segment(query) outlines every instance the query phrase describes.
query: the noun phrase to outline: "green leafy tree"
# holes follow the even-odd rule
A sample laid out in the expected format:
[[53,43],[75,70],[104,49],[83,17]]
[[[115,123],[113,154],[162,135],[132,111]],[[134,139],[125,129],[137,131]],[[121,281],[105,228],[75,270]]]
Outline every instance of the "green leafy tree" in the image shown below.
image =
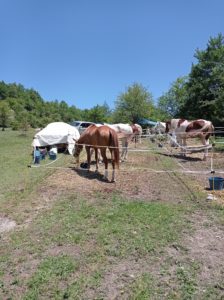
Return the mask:
[[144,118],[148,118],[153,109],[153,101],[152,96],[147,90],[147,89],[140,84],[136,83],[134,83],[134,84],[128,87],[126,91],[126,92],[120,94],[115,102],[115,108],[113,116],[114,122],[122,122],[137,123],[139,119]]
[[107,104],[105,104],[101,106],[99,105],[94,106],[93,108],[89,110],[88,115],[88,121],[91,121],[95,123],[104,123],[108,122],[109,112],[109,106],[108,108]]
[[71,106],[69,111],[70,113],[70,122],[76,120],[81,120],[81,115],[82,111],[81,110],[77,108],[73,105],[74,106]]
[[10,118],[12,114],[11,110],[10,109],[9,104],[5,101],[0,101],[0,126],[2,127],[2,131],[3,131],[8,127],[10,122]]
[[5,81],[0,81],[0,100],[3,100],[8,97],[8,86],[3,82]]
[[190,119],[198,118],[202,118],[210,120],[216,125],[223,124],[224,118],[223,110],[224,112],[224,37],[220,34],[215,38],[210,38],[210,39],[205,50],[196,50],[195,57],[199,62],[192,67],[187,84],[187,88],[188,96],[186,101],[181,110],[181,113]]
[[30,127],[30,121],[31,115],[30,117],[29,113],[25,110],[23,111],[18,115],[17,120],[18,124],[18,128],[22,130],[24,132],[28,131],[28,130]]
[[183,77],[180,77],[173,83],[172,84],[168,92],[167,92],[162,96],[159,98],[158,103],[158,108],[161,112],[164,118],[166,118],[181,117],[180,113],[181,109],[185,103],[187,98],[187,90],[186,88],[187,76]]

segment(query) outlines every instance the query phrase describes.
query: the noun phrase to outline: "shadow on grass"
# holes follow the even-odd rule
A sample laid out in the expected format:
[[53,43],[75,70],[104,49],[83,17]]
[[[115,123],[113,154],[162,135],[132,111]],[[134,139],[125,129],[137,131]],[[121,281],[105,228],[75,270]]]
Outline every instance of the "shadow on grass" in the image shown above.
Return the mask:
[[180,162],[184,162],[183,163],[191,161],[191,162],[196,161],[204,161],[200,158],[196,157],[184,156],[180,154],[173,154],[161,153],[159,154],[167,157],[173,157],[182,161]]
[[[104,179],[104,175],[98,172],[90,170],[88,172],[87,168],[87,164],[85,167],[86,168],[76,167],[71,167],[71,169],[75,172],[81,177],[85,178],[89,180],[93,180],[97,179],[98,181],[107,183],[111,183],[110,180],[106,180]],[[95,165],[95,162],[91,162],[91,166]],[[103,168],[103,173],[104,171],[104,167]],[[104,164],[102,165],[104,166]]]

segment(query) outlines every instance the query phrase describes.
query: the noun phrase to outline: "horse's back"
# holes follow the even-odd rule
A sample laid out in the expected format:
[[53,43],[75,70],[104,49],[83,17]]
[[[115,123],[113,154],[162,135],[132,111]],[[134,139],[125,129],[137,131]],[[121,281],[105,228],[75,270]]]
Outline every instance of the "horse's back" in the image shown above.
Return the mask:
[[85,142],[90,145],[95,146],[110,146],[111,138],[112,135],[116,140],[117,136],[116,131],[108,126],[106,125],[97,126],[95,125],[91,125],[91,126],[87,128],[87,130],[83,133],[82,140],[83,144]]
[[212,122],[204,119],[191,120],[191,121],[183,119],[171,119],[170,124],[171,124],[170,129],[171,133],[172,131],[176,134],[183,138],[194,137],[196,137],[206,133],[207,137],[209,137],[209,134],[212,134],[214,130],[214,126],[213,126]]

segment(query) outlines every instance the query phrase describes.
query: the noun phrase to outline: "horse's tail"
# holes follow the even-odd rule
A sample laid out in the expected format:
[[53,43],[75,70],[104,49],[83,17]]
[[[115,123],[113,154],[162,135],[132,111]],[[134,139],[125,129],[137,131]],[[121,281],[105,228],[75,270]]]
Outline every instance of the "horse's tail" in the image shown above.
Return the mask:
[[211,122],[210,131],[212,136],[214,136],[215,132],[215,128],[213,124]]
[[200,129],[198,130],[204,132],[206,136],[206,138],[209,138],[209,136],[214,135],[214,127],[211,121],[205,121],[205,122],[204,126]]
[[119,150],[119,143],[117,134],[112,128],[110,131],[109,144],[111,147],[111,148],[113,155],[115,165],[119,170],[119,157],[120,159]]
[[207,128],[208,132],[205,138],[207,140],[208,140],[210,136],[214,136],[215,134],[215,129],[211,121],[209,125],[208,126],[208,130]]
[[215,129],[211,121],[203,120],[205,123],[201,128],[197,129],[194,131],[195,133],[200,135],[200,134],[204,136],[206,141],[207,140],[208,140],[210,136],[213,136],[214,134]]

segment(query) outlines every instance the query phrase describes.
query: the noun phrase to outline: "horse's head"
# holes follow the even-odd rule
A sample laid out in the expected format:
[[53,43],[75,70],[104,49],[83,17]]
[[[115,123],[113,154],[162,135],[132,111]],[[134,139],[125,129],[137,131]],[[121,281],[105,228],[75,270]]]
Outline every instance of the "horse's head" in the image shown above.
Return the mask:
[[165,129],[165,133],[169,133],[169,132],[171,128],[171,121],[166,121],[165,124],[166,124],[165,127],[166,125]]
[[135,133],[137,135],[138,134],[142,134],[142,127],[138,124],[132,124],[130,125],[131,127],[134,135]]
[[79,163],[79,157],[81,152],[83,148],[83,145],[77,143],[75,144],[75,148],[73,154],[73,155],[76,159],[76,163]]

